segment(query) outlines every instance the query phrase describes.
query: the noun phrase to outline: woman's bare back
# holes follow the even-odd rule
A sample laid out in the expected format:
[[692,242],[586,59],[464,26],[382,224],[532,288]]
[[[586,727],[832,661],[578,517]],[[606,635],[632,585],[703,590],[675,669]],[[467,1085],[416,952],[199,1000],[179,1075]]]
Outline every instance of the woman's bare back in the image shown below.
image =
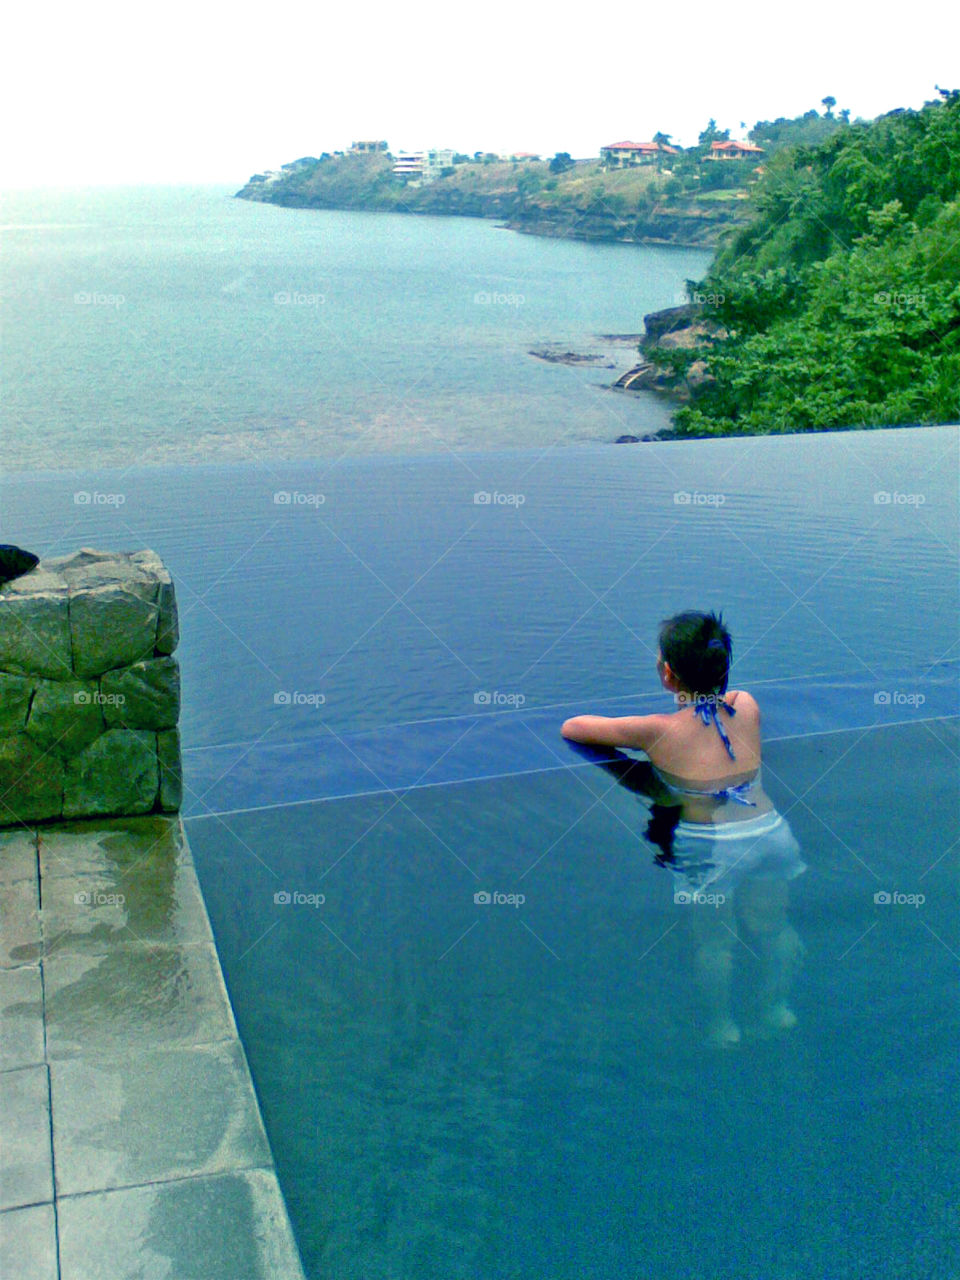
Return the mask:
[[670,714],[657,717],[659,733],[644,748],[649,759],[668,780],[682,786],[706,787],[734,785],[755,775],[761,763],[760,711],[756,701],[746,691],[730,691],[722,700],[735,709],[731,716],[720,702],[716,712],[719,722],[730,741],[735,759],[731,759],[724,743],[712,722],[705,723],[690,704]]

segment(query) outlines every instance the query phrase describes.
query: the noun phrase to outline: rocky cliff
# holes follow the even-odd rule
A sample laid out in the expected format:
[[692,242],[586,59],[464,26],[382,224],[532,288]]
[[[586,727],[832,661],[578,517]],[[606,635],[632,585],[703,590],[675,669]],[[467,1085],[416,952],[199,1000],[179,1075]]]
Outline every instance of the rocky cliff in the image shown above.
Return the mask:
[[643,357],[634,367],[617,379],[614,385],[616,389],[627,391],[651,390],[667,396],[681,403],[687,403],[713,382],[705,360],[697,360],[682,374],[677,373],[670,364],[661,358],[668,352],[692,349],[726,337],[726,331],[704,317],[702,306],[692,303],[644,315],[644,333],[640,346]]
[[640,215],[619,214],[600,205],[588,210],[531,206],[509,215],[506,224],[510,229],[539,235],[648,244],[672,244],[692,247],[715,248],[723,234],[738,224],[730,217],[729,206],[696,205],[693,201],[685,203],[666,203]]

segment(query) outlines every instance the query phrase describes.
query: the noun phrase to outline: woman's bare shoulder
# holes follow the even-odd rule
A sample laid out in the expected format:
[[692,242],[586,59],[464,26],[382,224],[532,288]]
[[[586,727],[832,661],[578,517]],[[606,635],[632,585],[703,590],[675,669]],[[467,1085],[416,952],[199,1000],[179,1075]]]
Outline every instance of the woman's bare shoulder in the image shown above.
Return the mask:
[[725,696],[726,701],[740,714],[744,714],[749,718],[759,719],[760,715],[759,705],[754,697],[748,692],[744,690],[730,690]]

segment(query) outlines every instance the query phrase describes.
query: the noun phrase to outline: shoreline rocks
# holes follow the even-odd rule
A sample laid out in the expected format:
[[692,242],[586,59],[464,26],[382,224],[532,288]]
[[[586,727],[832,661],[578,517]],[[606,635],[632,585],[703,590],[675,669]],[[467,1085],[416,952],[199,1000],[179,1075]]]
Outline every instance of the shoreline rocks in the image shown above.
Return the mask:
[[676,350],[691,350],[727,336],[727,331],[713,321],[704,317],[702,305],[691,303],[644,315],[645,332],[641,342],[642,359],[615,381],[613,389],[629,392],[647,390],[667,397],[679,403],[688,403],[714,382],[706,361],[701,359],[693,362],[683,375],[657,359],[657,353]]
[[551,363],[558,363],[570,366],[576,365],[611,369],[617,366],[601,353],[580,353],[569,350],[561,351],[545,349],[532,349],[527,353],[536,358]]

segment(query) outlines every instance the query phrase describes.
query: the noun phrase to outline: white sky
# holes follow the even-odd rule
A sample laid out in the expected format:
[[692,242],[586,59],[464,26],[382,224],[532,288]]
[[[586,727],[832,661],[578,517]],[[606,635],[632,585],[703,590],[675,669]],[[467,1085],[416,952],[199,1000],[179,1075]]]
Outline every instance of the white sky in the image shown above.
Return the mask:
[[244,182],[251,173],[306,155],[346,148],[357,138],[386,138],[393,151],[426,147],[596,155],[602,144],[623,139],[645,140],[659,129],[690,146],[711,116],[736,136],[759,119],[800,114],[831,94],[855,116],[870,117],[898,106],[917,107],[934,96],[934,85],[960,87],[960,4],[926,0],[893,12],[862,0],[811,0],[786,6],[769,0],[646,5],[640,0],[564,8],[493,0],[458,6],[421,0],[387,6],[362,2],[307,10],[289,0],[257,5],[176,0],[146,7],[133,0],[92,0],[87,4],[15,0],[21,9],[0,24],[0,108],[5,129],[0,180],[8,186],[156,182]]

